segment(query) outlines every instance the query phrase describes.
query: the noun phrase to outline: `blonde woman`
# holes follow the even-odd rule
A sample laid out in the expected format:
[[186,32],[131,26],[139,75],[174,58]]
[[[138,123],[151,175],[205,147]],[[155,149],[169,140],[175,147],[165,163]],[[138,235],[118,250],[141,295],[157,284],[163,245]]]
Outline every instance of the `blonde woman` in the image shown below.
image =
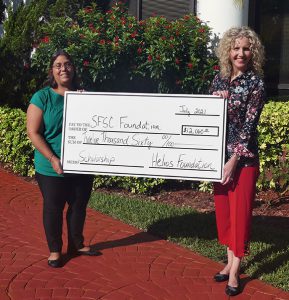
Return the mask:
[[220,71],[213,80],[210,91],[213,95],[218,95],[228,99],[227,120],[226,155],[226,159],[222,183],[214,183],[214,195],[219,243],[227,246],[227,265],[213,277],[217,282],[228,281],[225,291],[228,296],[235,296],[241,292],[240,285],[239,271],[242,258],[249,253],[250,231],[252,215],[253,202],[255,198],[256,183],[259,173],[257,126],[261,112],[265,102],[265,90],[262,78],[263,74],[264,50],[260,40],[254,31],[247,27],[230,28],[222,38],[216,51],[219,61]]

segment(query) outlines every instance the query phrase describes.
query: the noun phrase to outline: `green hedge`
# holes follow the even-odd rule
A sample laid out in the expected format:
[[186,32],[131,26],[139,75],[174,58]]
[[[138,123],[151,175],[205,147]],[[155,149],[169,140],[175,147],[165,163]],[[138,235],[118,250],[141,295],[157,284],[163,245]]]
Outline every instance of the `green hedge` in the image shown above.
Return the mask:
[[284,191],[288,189],[289,175],[289,128],[288,124],[289,116],[289,102],[273,102],[273,101],[266,104],[261,116],[258,129],[259,131],[260,164],[261,174],[258,184],[258,188],[267,188],[280,189]]
[[[261,173],[258,184],[258,189],[267,189],[269,188],[285,192],[288,188],[289,178],[288,174],[289,168],[289,129],[288,125],[289,109],[289,101],[286,102],[270,102],[266,104],[262,113],[259,124],[260,163]],[[25,125],[26,121],[26,114],[21,110],[4,107],[0,107],[0,162],[5,163],[15,172],[25,176],[33,176],[34,172],[33,165],[33,149],[31,143],[27,138]],[[149,193],[165,185],[172,185],[172,181],[160,179],[148,178],[120,177],[96,176],[95,183],[95,187],[118,187],[123,188],[135,193]],[[206,184],[200,184],[201,189],[208,188]],[[174,180],[173,184],[184,184]]]
[[28,139],[26,133],[26,114],[20,109],[13,109],[6,107],[0,107],[0,162],[7,164],[14,172],[26,176],[31,176],[34,174],[33,157],[33,150],[31,142]]

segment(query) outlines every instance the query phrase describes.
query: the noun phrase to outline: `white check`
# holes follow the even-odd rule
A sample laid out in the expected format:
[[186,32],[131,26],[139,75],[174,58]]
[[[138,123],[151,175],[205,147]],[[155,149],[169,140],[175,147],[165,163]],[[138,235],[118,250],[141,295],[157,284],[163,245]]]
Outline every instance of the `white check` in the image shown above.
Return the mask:
[[61,162],[65,173],[77,173],[122,176],[153,177],[175,179],[217,181],[222,180],[225,153],[226,109],[227,105],[226,100],[219,97],[206,95],[183,95],[153,94],[66,92],[64,104]]

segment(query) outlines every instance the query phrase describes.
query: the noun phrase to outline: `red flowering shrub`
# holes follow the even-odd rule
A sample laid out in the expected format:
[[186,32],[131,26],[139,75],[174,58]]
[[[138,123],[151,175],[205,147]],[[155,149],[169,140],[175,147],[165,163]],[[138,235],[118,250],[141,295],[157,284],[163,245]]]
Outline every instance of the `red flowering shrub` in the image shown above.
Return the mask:
[[49,43],[50,40],[48,36],[43,37],[40,41],[42,42],[40,43]]
[[[172,93],[207,93],[209,83],[216,72],[216,61],[208,47],[209,41],[209,28],[193,15],[187,15],[175,21],[169,21],[161,16],[155,16],[138,22],[135,17],[128,15],[123,5],[118,3],[104,14],[94,5],[80,10],[74,18],[57,18],[43,27],[43,38],[37,41],[38,47],[32,58],[33,64],[39,71],[46,72],[50,56],[58,49],[63,49],[69,52],[73,59],[85,89],[95,91]],[[163,183],[162,179],[97,176],[95,182],[96,186],[104,186],[116,185],[130,190],[134,192],[149,192]]]
[[[217,71],[213,68],[217,61],[208,47],[209,41],[209,28],[196,17],[192,15],[187,15],[182,18],[174,21],[169,21],[163,17],[153,17],[146,20],[144,27],[143,40],[144,49],[143,53],[148,55],[140,58],[137,71],[142,72],[143,76],[152,78],[155,85],[154,92],[171,93],[206,93],[210,82]],[[199,29],[202,29],[201,34]]]
[[46,70],[49,58],[55,50],[61,48],[67,50],[73,57],[85,88],[93,90],[175,93],[206,93],[211,79],[218,70],[216,66],[216,61],[208,48],[209,40],[209,28],[196,17],[192,15],[187,15],[175,21],[168,21],[165,17],[157,16],[139,22],[132,16],[128,15],[123,4],[118,3],[104,14],[95,5],[79,10],[76,18],[72,19],[65,17],[57,18],[43,28],[43,37],[38,41],[39,45],[33,58],[33,63],[42,71]]

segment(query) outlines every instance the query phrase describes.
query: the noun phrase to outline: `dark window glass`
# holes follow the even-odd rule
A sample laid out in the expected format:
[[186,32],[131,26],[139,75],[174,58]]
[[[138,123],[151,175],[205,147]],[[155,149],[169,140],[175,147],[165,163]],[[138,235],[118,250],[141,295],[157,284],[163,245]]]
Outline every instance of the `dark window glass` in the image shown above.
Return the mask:
[[145,19],[154,15],[160,15],[164,16],[169,19],[176,19],[181,17],[189,13],[194,11],[193,2],[195,1],[187,0],[157,0],[159,1],[151,0],[142,0],[142,18]]
[[[163,16],[170,20],[176,19],[182,17],[187,14],[195,12],[195,0],[122,0],[128,7],[129,13],[135,16],[139,19],[145,19],[154,15]],[[98,2],[103,2],[107,5],[112,5],[117,0],[98,0]]]
[[265,73],[267,85],[269,89],[272,93],[276,93],[282,89],[281,93],[289,93],[289,0],[262,0],[260,1],[256,0],[255,2],[256,18],[257,16],[254,26],[258,31],[265,46],[266,54],[266,60]]

